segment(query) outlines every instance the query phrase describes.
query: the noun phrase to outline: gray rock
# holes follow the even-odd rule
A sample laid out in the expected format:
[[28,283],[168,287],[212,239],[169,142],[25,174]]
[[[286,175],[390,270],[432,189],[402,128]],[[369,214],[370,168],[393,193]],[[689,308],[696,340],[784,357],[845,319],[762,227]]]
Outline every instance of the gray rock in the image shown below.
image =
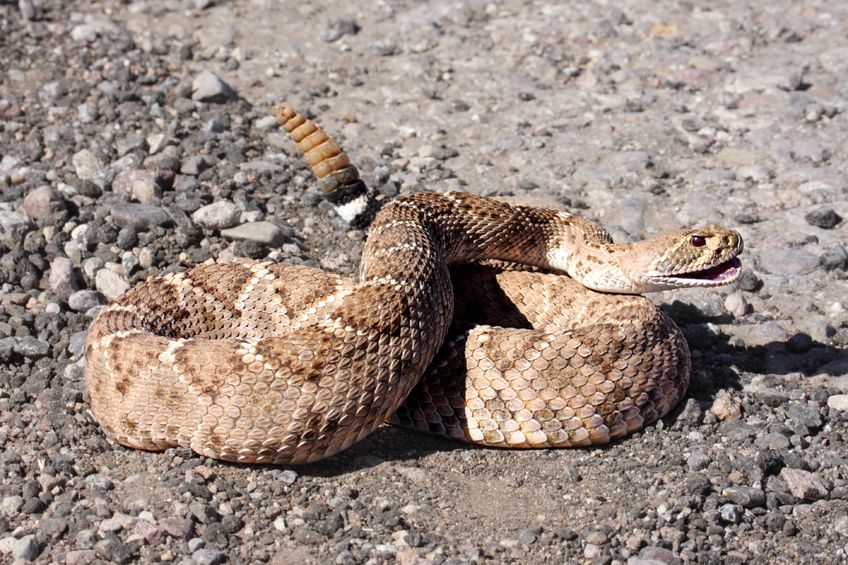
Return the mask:
[[192,515],[201,523],[206,524],[220,521],[221,516],[213,507],[206,503],[199,503],[190,504],[189,509]]
[[820,257],[820,263],[827,271],[836,270],[848,270],[848,252],[843,245],[836,245],[823,253]]
[[762,280],[749,269],[743,267],[743,269],[736,284],[740,290],[751,292],[756,292],[762,285]]
[[586,542],[594,545],[599,546],[606,544],[609,540],[608,534],[602,530],[592,530],[586,534],[585,538]]
[[41,548],[34,535],[30,534],[16,540],[12,546],[12,555],[15,559],[19,559],[30,562],[36,559],[41,552]]
[[206,157],[202,155],[194,155],[187,158],[181,165],[180,172],[187,175],[197,176],[198,175],[209,169],[210,165]]
[[780,476],[786,484],[792,495],[799,499],[807,501],[813,501],[823,499],[828,496],[828,489],[818,477],[809,471],[784,467],[781,471]]
[[18,210],[13,207],[12,203],[0,202],[0,234],[9,233],[13,231],[16,227],[28,224],[29,220],[28,215],[24,212]]
[[92,474],[85,477],[86,487],[106,491],[114,490],[114,482],[110,478],[100,474]]
[[628,559],[627,564],[630,565],[678,565],[682,562],[676,557],[672,551],[668,549],[656,546],[643,547],[638,557],[632,557]]
[[827,404],[830,409],[844,412],[848,410],[848,394],[838,394],[828,397]]
[[254,121],[254,126],[257,130],[264,131],[273,129],[277,127],[277,120],[275,116],[263,116]]
[[842,218],[836,213],[832,207],[827,206],[825,207],[818,208],[805,215],[805,220],[810,224],[825,229],[832,229],[842,221]]
[[77,106],[77,113],[79,120],[83,123],[93,123],[98,119],[100,115],[96,107],[92,106],[92,105],[83,103]]
[[337,41],[346,35],[355,35],[360,31],[360,27],[354,18],[336,18],[331,20],[322,35],[323,41],[330,43]]
[[163,535],[159,528],[151,522],[145,519],[140,519],[135,522],[135,526],[133,531],[134,535],[140,536],[148,543],[154,544],[159,542],[162,539]]
[[719,509],[721,521],[730,524],[739,524],[742,520],[743,514],[735,504],[725,504]]
[[780,451],[790,448],[790,443],[789,438],[782,434],[778,433],[766,433],[756,437],[755,444],[759,449],[770,449],[776,451]]
[[740,94],[752,91],[760,91],[779,90],[792,91],[797,90],[803,80],[804,68],[779,66],[771,69],[766,69],[762,66],[749,63],[738,68],[731,82],[725,87],[728,92]]
[[51,260],[49,278],[49,284],[52,291],[63,300],[67,300],[74,292],[78,290],[78,285],[74,273],[72,261],[66,257],[58,256]]
[[760,507],[765,506],[766,499],[765,492],[761,489],[748,486],[731,486],[724,490],[723,494],[731,499],[733,502],[746,508]]
[[833,525],[833,529],[838,533],[843,536],[848,537],[848,516],[840,516],[834,520]]
[[65,565],[86,565],[94,561],[96,557],[96,552],[92,549],[82,549],[80,550],[74,550],[68,551],[65,555]]
[[822,426],[822,419],[817,409],[806,403],[792,403],[787,408],[787,415],[792,422],[802,425],[814,430]]
[[211,103],[221,103],[239,98],[234,90],[216,74],[209,70],[204,70],[196,76],[192,83],[192,99],[196,101]]
[[6,363],[10,361],[14,352],[17,341],[16,337],[9,337],[5,338],[0,338],[0,362]]
[[11,516],[19,512],[23,504],[23,498],[20,496],[15,495],[11,496],[5,496],[0,504],[0,511],[4,515]]
[[131,152],[138,150],[143,150],[145,147],[145,139],[143,135],[139,134],[131,134],[126,137],[119,139],[115,144],[118,155],[125,156]]
[[809,161],[813,163],[821,163],[829,159],[831,155],[829,150],[825,146],[813,141],[799,139],[794,141],[789,154],[795,159],[801,161]]
[[45,185],[36,188],[27,194],[23,203],[24,211],[30,219],[37,220],[44,219],[57,212],[65,209],[65,204],[60,193],[53,188]]
[[32,336],[23,336],[25,337],[12,338],[16,340],[14,347],[14,351],[27,358],[36,359],[44,357],[50,354],[51,349],[49,344]]
[[224,562],[226,559],[226,555],[218,549],[205,548],[192,552],[192,559],[199,565],[217,565]]
[[119,512],[114,514],[111,518],[106,519],[101,522],[98,529],[101,533],[114,532],[119,532],[125,530],[130,530],[135,521],[134,517]]
[[90,181],[103,190],[107,186],[111,179],[111,172],[95,154],[89,150],[84,149],[73,155],[72,162],[77,176],[82,180]]
[[298,476],[296,472],[292,470],[286,469],[288,470],[276,470],[272,472],[272,475],[275,480],[280,482],[286,485],[292,485],[296,480]]
[[80,312],[85,312],[103,303],[100,293],[94,290],[86,289],[74,292],[68,299],[68,306],[75,311]]
[[121,28],[117,26],[114,22],[105,16],[100,14],[92,14],[85,17],[84,23],[77,25],[71,29],[70,36],[75,41],[91,43],[101,36],[118,36],[121,32]]
[[775,247],[763,250],[760,255],[760,265],[766,272],[774,274],[791,275],[799,275],[808,274],[814,271],[819,265],[819,258],[808,252],[796,249],[783,249]]
[[85,352],[86,340],[88,331],[79,331],[72,334],[69,341],[68,351],[77,359],[82,358]]
[[162,207],[146,204],[124,203],[119,203],[112,206],[111,213],[112,217],[119,226],[131,228],[138,232],[147,230],[154,226],[164,226],[169,225],[172,221],[170,216]]
[[165,518],[158,521],[157,526],[162,533],[180,540],[187,540],[194,534],[194,524],[191,519],[183,518]]
[[142,203],[147,203],[161,197],[162,193],[162,188],[157,181],[157,176],[154,171],[133,169],[121,171],[116,177],[113,182],[112,187],[113,192],[117,194],[124,194]]
[[138,544],[134,543],[123,543],[117,536],[111,535],[97,542],[94,548],[97,557],[102,559],[121,564],[135,562],[138,556],[139,548]]
[[724,301],[724,307],[727,312],[737,318],[743,317],[751,312],[751,305],[745,297],[743,293],[739,292],[734,292],[727,296]]
[[36,15],[36,10],[33,4],[32,0],[18,0],[18,6],[22,19],[26,21],[30,21],[34,19]]
[[96,288],[109,300],[114,300],[130,288],[130,284],[118,274],[105,267],[97,272],[95,279]]
[[176,146],[168,145],[155,154],[152,154],[144,160],[143,165],[147,170],[168,171],[178,171],[181,163],[179,150]]
[[687,466],[692,471],[700,471],[707,468],[711,461],[710,457],[702,451],[693,451],[687,458]]
[[538,539],[538,535],[534,531],[529,529],[526,529],[519,532],[518,537],[518,542],[528,545],[535,543]]
[[148,151],[149,155],[153,155],[160,152],[164,148],[166,147],[169,141],[168,136],[162,133],[156,133],[150,135],[146,138],[146,142],[148,147]]
[[788,400],[788,396],[783,392],[773,387],[765,387],[755,391],[754,396],[757,400],[770,407],[775,407],[784,403]]
[[398,46],[396,42],[390,39],[383,39],[372,42],[370,45],[371,50],[376,54],[383,57],[387,57],[396,54],[398,50]]
[[234,203],[224,200],[220,200],[211,204],[202,207],[193,213],[191,217],[194,222],[204,228],[212,230],[217,230],[231,227],[238,223],[240,216],[240,212]]
[[90,257],[84,260],[82,264],[82,269],[85,275],[90,279],[92,279],[98,270],[104,266],[104,262],[101,258],[94,256],[96,257]]
[[232,228],[221,230],[221,235],[226,238],[232,240],[244,240],[253,241],[273,247],[278,247],[286,240],[283,231],[276,225],[270,222],[260,221],[258,222],[249,222]]
[[92,529],[81,529],[75,536],[76,545],[84,549],[92,549],[98,540],[98,535],[96,531]]

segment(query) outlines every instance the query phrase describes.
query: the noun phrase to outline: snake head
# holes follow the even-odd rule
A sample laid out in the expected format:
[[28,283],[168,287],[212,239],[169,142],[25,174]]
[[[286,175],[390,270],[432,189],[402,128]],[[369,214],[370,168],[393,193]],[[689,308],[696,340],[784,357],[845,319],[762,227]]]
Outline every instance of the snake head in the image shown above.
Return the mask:
[[622,267],[633,281],[645,288],[642,292],[694,287],[715,287],[729,284],[737,280],[741,271],[741,263],[738,256],[743,249],[743,241],[738,232],[715,225],[710,225],[702,228],[674,232],[632,244],[631,253],[626,256],[634,258]]

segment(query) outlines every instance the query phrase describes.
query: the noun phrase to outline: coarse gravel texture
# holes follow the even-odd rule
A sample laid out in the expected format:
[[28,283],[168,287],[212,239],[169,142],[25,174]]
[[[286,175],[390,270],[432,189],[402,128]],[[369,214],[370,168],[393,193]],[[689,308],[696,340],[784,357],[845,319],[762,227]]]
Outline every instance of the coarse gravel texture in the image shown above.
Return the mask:
[[[848,3],[624,0],[620,2],[365,2],[234,0],[65,1],[0,2],[0,539],[0,562],[397,563],[835,563],[848,561],[848,221]],[[100,306],[148,276],[215,258],[265,257],[354,273],[365,233],[349,229],[320,196],[302,157],[267,115],[273,104],[283,100],[316,117],[346,148],[372,187],[386,200],[418,190],[456,189],[575,211],[606,225],[618,239],[634,239],[669,229],[715,222],[738,229],[745,239],[745,276],[733,287],[655,295],[684,330],[694,355],[691,391],[676,412],[632,437],[598,449],[518,451],[481,449],[386,427],[348,451],[318,464],[295,468],[248,467],[202,459],[181,448],[155,454],[129,450],[107,441],[88,414],[81,359],[88,324]]]

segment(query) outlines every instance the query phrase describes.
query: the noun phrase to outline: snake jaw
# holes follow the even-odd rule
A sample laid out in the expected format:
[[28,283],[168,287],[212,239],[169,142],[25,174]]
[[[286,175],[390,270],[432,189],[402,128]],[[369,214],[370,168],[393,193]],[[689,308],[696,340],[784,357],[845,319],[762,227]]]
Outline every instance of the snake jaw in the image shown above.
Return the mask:
[[649,282],[669,288],[710,287],[724,286],[735,282],[741,274],[741,261],[734,254],[731,258],[705,268],[671,274],[665,273],[649,273],[646,278]]

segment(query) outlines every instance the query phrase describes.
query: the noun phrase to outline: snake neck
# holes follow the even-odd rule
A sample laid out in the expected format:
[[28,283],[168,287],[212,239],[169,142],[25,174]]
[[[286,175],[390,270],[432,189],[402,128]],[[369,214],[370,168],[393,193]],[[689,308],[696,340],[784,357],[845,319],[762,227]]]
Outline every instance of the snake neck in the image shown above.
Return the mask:
[[550,259],[555,268],[562,270],[585,287],[600,292],[610,292],[624,294],[640,294],[646,291],[644,285],[633,281],[627,274],[622,264],[622,260],[632,248],[630,244],[600,243],[583,244],[576,246],[558,246],[550,251]]
[[626,243],[614,243],[608,232],[598,225],[584,219],[575,217],[563,212],[559,214],[558,234],[552,241],[547,258],[553,268],[565,272],[572,278],[587,288],[601,292],[610,292],[624,294],[639,294],[646,291],[645,285],[633,280],[628,273],[632,268],[634,244]]

